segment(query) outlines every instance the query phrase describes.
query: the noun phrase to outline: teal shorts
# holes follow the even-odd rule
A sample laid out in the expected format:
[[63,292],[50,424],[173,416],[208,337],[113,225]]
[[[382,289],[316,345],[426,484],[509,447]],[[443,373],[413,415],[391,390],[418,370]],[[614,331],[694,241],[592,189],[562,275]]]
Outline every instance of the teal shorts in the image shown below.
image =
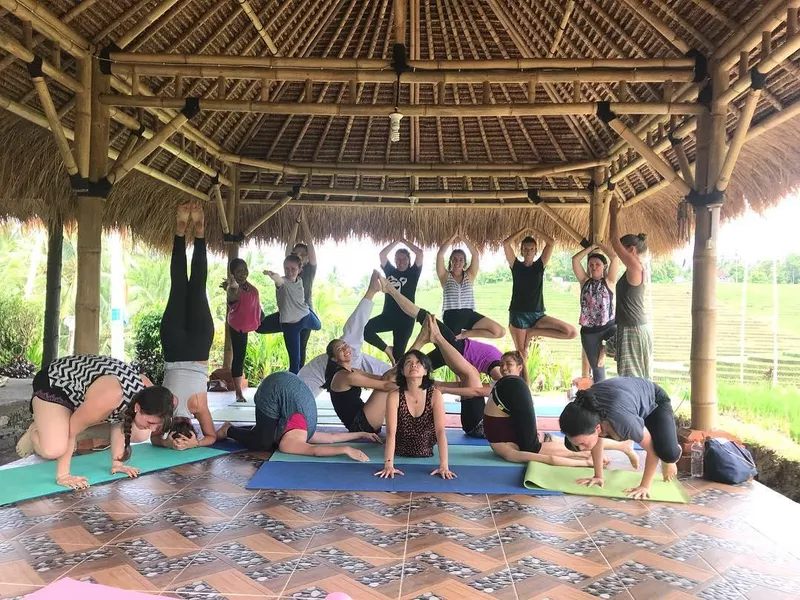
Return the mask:
[[539,320],[544,317],[546,313],[537,311],[533,312],[509,311],[509,324],[513,327],[520,329],[528,329],[534,327]]

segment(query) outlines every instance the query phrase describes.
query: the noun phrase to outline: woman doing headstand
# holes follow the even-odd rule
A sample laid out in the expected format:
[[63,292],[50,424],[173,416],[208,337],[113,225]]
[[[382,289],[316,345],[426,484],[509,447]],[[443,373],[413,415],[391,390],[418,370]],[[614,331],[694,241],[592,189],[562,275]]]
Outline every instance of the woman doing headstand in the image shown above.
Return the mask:
[[[594,383],[602,381],[606,378],[604,343],[613,338],[617,331],[615,319],[613,286],[618,276],[619,261],[611,249],[605,247],[601,248],[612,259],[609,266],[605,255],[596,252],[599,246],[589,246],[572,257],[572,266],[580,287],[580,331],[582,347],[589,363]],[[582,261],[588,254],[587,271],[583,268]]]

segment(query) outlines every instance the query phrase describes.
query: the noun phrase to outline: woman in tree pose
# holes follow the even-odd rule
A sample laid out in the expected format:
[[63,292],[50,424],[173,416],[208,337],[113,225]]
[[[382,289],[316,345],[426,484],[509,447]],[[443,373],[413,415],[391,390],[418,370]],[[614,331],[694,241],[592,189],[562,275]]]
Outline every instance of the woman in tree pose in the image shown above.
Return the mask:
[[[317,258],[312,236],[304,210],[301,208],[292,229],[287,246],[287,254],[293,254],[301,258],[301,270],[300,275],[303,285],[305,303],[313,312],[313,286],[317,271]],[[311,329],[302,329],[301,333],[300,368],[306,364],[306,351]],[[302,241],[298,242],[298,233],[302,233]],[[279,324],[276,332],[281,330]]]
[[[392,363],[395,364],[395,355],[400,356],[404,354],[413,330],[414,321],[402,311],[392,297],[386,295],[382,313],[368,321],[365,331],[365,340],[371,345],[386,353]],[[413,302],[423,263],[423,250],[405,239],[391,243],[381,250],[380,255],[381,266],[386,278],[401,295]],[[395,265],[389,261],[389,253],[399,243],[405,244],[415,255],[414,264],[411,263],[411,255],[408,249],[400,248],[395,253]],[[392,345],[388,346],[378,334],[387,331],[392,331]]]
[[[580,331],[582,347],[591,369],[593,380],[596,384],[606,378],[605,359],[605,343],[613,338],[617,331],[614,309],[614,294],[611,287],[615,285],[619,269],[619,260],[610,248],[593,245],[581,250],[572,257],[572,267],[580,286]],[[583,268],[582,261],[588,254],[587,269]],[[610,259],[610,266],[607,257],[596,251],[601,248]]]
[[[640,444],[646,453],[644,471],[639,486],[625,491],[634,499],[646,499],[660,459],[662,463],[662,474],[665,481],[671,481],[677,474],[676,464],[681,455],[670,398],[662,388],[650,380],[636,377],[619,377],[605,380],[577,393],[575,399],[564,408],[559,420],[561,430],[575,447],[583,451],[590,451],[595,460],[595,475],[591,478],[578,480],[579,484],[603,486],[603,470],[598,468],[598,459],[611,441]],[[638,468],[638,462],[632,461],[634,468]]]
[[620,237],[618,224],[619,204],[611,201],[610,210],[610,236],[614,250],[627,269],[616,283],[616,315],[617,333],[613,342],[618,375],[622,377],[640,377],[651,379],[653,343],[645,305],[646,286],[645,269],[642,260],[647,252],[647,236],[643,232],[637,235],[629,234]]
[[132,366],[122,361],[107,356],[87,355],[73,355],[56,359],[45,369],[39,371],[34,378],[31,405],[33,423],[17,444],[17,453],[23,457],[35,452],[41,458],[57,461],[56,482],[60,485],[74,489],[83,489],[89,486],[88,478],[70,473],[71,458],[78,440],[87,437],[87,430],[94,425],[110,425],[111,472],[137,477],[140,469],[123,464],[131,457],[130,443],[144,441],[153,432],[170,430],[175,401],[173,394],[166,387],[154,386]]
[[379,442],[380,438],[375,433],[326,433],[317,431],[317,409],[315,399],[306,385],[293,373],[284,371],[270,374],[260,384],[255,394],[256,414],[256,424],[253,428],[234,427],[227,421],[217,432],[217,440],[229,438],[236,440],[250,450],[259,451],[272,451],[277,447],[283,453],[313,456],[346,455],[359,462],[369,462],[368,456],[362,451],[350,446],[332,446],[328,444],[361,440]]
[[[211,446],[216,440],[214,425],[207,401],[207,382],[208,360],[214,334],[214,326],[208,302],[206,287],[207,271],[207,255],[204,234],[204,213],[199,203],[181,205],[177,211],[177,222],[170,265],[171,285],[169,299],[161,320],[160,337],[165,364],[163,385],[175,395],[177,402],[173,416],[171,435],[151,434],[151,443],[179,450],[199,446]],[[185,237],[190,220],[193,225],[194,248],[192,257],[191,276],[187,277],[187,263]],[[196,417],[204,437],[199,440],[190,421]]]
[[[505,334],[504,328],[493,320],[476,312],[473,285],[479,273],[480,255],[476,247],[463,235],[455,234],[442,245],[437,253],[436,266],[438,277],[443,288],[443,309],[442,320],[456,335],[457,339],[481,337],[493,339],[502,338]],[[444,256],[448,248],[459,240],[463,240],[471,255],[471,263],[467,266],[466,253],[461,249],[453,249],[450,255],[448,265],[445,266]]]
[[509,310],[509,327],[516,349],[526,359],[531,339],[538,336],[560,339],[572,339],[578,335],[573,326],[553,317],[546,315],[543,299],[543,291],[544,271],[551,257],[554,247],[553,239],[540,231],[531,230],[546,243],[540,256],[536,259],[537,249],[536,240],[530,236],[523,237],[520,245],[522,260],[518,259],[515,248],[515,241],[530,229],[525,227],[504,240],[505,255],[512,272],[513,283],[511,300]]
[[[375,294],[381,291],[378,272],[373,272],[369,286],[364,296],[345,323],[342,334],[338,341],[346,344],[350,351],[350,369],[362,371],[372,376],[381,376],[392,367],[388,364],[361,352],[364,341],[364,331],[374,306],[373,299]],[[328,353],[323,353],[311,360],[302,368],[298,374],[301,380],[308,386],[315,398],[324,388],[326,380],[326,371],[329,360]]]
[[317,331],[321,329],[321,324],[318,318],[305,301],[303,282],[299,275],[302,268],[301,260],[297,255],[291,254],[284,259],[283,265],[284,271],[283,277],[274,271],[265,270],[264,274],[270,277],[276,285],[276,295],[280,325],[289,358],[289,371],[295,374],[299,372],[301,365],[301,338],[303,330],[310,330]]

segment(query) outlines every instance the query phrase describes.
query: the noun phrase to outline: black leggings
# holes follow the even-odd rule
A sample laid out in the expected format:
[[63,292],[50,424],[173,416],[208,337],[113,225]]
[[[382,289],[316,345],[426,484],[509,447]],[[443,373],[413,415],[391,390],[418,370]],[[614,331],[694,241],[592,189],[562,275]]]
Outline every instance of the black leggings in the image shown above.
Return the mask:
[[643,421],[650,434],[655,453],[663,462],[668,464],[677,463],[681,455],[681,448],[678,442],[675,419],[669,396],[662,387],[654,383],[656,407]]
[[394,314],[383,312],[368,321],[364,330],[364,340],[371,345],[382,351],[386,351],[387,345],[378,334],[383,332],[392,331],[392,345],[394,357],[397,359],[404,354],[413,331],[414,319],[408,315],[402,314]]
[[278,424],[278,420],[266,416],[260,410],[256,409],[256,425],[253,427],[235,427],[231,426],[228,431],[228,437],[233,439],[241,444],[250,450],[257,451],[273,451],[277,445],[276,433]]
[[[231,373],[232,377],[239,377],[243,376],[243,371],[246,354],[248,336],[248,332],[240,332],[227,325],[231,340],[232,354],[232,358]],[[281,326],[278,312],[265,316],[262,311],[262,320],[255,332],[261,334],[276,333],[281,331]]]
[[187,278],[187,266],[185,237],[176,235],[174,239],[170,267],[171,284],[169,298],[161,320],[160,335],[163,355],[165,362],[191,361],[208,361],[214,335],[214,325],[208,302],[206,289],[207,271],[207,252],[204,238],[195,238],[191,269],[191,276]]
[[492,393],[492,402],[496,397],[507,410],[515,433],[516,443],[521,451],[537,453],[541,450],[541,443],[538,436],[537,423],[533,402],[529,387],[522,378],[514,376],[507,376],[500,379],[496,384]]
[[603,343],[613,337],[616,333],[617,327],[614,321],[610,321],[607,325],[600,327],[582,327],[580,334],[582,346],[592,370],[593,382],[597,383],[606,379],[606,371],[605,367],[599,367],[598,364],[600,353]]

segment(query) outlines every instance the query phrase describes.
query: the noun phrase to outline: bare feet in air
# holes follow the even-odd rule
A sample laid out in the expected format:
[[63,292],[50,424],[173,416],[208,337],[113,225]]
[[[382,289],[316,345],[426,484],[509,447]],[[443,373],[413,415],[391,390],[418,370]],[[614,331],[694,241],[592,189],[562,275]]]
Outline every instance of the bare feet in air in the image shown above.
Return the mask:
[[16,452],[20,458],[24,458],[32,454],[35,450],[32,439],[32,433],[35,428],[35,424],[33,422],[19,440],[16,446]]
[[395,360],[393,349],[394,350],[392,346],[387,346],[385,350],[386,355],[387,355],[390,360],[391,365],[395,366],[396,362],[396,358]]
[[624,447],[623,451],[629,460],[631,464],[634,469],[639,469],[639,458],[638,454],[632,445],[634,444],[632,440],[627,440],[629,441],[624,442]]
[[225,422],[216,432],[216,437],[217,441],[222,441],[227,439],[228,431],[233,424],[230,422]]
[[365,293],[365,299],[372,300],[377,293],[381,291],[380,275],[377,270],[373,270],[367,289]]
[[190,216],[192,204],[187,203],[179,206],[177,210],[177,216],[176,233],[179,237],[185,235],[185,234]]
[[193,225],[193,233],[195,238],[204,238],[204,212],[200,203],[194,203],[189,206],[191,207],[190,214]]
[[386,278],[379,275],[379,280],[382,292],[386,294],[390,294],[390,290],[394,289],[392,285]]

